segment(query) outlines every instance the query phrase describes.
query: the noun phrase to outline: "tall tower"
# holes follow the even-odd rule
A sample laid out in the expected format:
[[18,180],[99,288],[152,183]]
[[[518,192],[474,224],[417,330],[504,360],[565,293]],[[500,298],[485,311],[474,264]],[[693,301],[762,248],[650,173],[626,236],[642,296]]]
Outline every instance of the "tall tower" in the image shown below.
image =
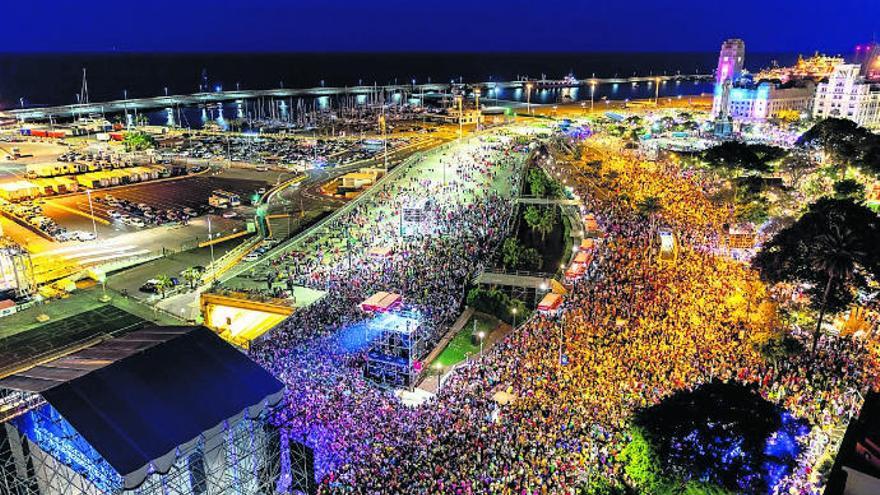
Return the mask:
[[729,102],[732,85],[741,77],[744,63],[745,45],[742,39],[729,39],[722,42],[716,74],[716,80],[713,101],[713,113],[715,117],[714,130],[715,135],[722,138],[730,135],[733,131],[732,120],[729,114]]
[[745,47],[744,41],[740,39],[728,39],[723,42],[720,51],[716,73],[716,79],[713,103],[713,115],[717,117],[726,116],[728,112],[728,106],[729,94],[731,86],[738,80],[742,73],[744,63]]

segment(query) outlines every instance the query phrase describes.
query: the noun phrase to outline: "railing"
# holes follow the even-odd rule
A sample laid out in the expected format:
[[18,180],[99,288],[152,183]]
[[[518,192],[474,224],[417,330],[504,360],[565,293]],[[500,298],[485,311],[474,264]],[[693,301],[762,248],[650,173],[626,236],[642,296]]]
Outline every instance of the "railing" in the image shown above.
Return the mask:
[[258,245],[263,239],[260,235],[255,236],[243,242],[217,259],[208,266],[201,278],[202,283],[207,283],[215,280],[220,276],[227,271],[231,264],[243,257]]
[[515,276],[550,279],[554,277],[554,274],[543,272],[539,272],[523,270],[512,270],[508,271],[495,269],[487,269],[482,272],[484,274],[489,274],[511,276]]

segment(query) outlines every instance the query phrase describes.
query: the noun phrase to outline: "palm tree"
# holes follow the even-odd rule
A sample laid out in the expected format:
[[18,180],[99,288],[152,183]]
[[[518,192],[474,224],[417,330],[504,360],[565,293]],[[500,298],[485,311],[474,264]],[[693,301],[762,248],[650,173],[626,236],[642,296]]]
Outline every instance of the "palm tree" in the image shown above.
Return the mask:
[[505,268],[514,268],[518,267],[521,261],[522,248],[519,244],[516,238],[506,238],[502,245],[502,262]]
[[812,351],[815,352],[821,332],[821,328],[826,313],[830,292],[835,283],[843,283],[848,279],[853,276],[857,266],[858,260],[864,259],[868,255],[861,247],[857,237],[846,227],[842,227],[838,225],[831,225],[827,233],[817,237],[817,248],[814,253],[812,264],[813,268],[824,275],[827,279],[823,295],[822,303],[813,339]]
[[191,289],[195,289],[197,284],[201,277],[201,275],[199,271],[192,267],[190,267],[182,272],[182,276],[186,282],[187,282]]
[[637,209],[642,216],[650,218],[651,222],[651,230],[654,231],[655,215],[660,212],[663,208],[658,198],[653,196],[647,196],[636,204]]
[[157,276],[156,281],[156,288],[160,291],[162,298],[164,298],[167,290],[169,288],[173,285],[172,281],[168,275],[163,274]]
[[556,207],[546,207],[542,213],[540,221],[536,227],[541,236],[543,243],[545,241],[546,235],[553,231],[557,220],[556,211]]

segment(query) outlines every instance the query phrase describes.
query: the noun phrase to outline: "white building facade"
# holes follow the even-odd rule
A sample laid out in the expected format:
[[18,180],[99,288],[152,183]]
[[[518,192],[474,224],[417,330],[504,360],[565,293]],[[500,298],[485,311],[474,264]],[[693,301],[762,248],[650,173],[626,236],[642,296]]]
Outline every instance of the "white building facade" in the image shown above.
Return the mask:
[[829,78],[828,83],[820,83],[817,88],[813,106],[813,117],[817,119],[832,118],[839,118],[851,120],[864,127],[873,128],[880,128],[880,85],[866,81],[862,73],[862,67],[858,64],[840,64]]
[[814,98],[815,86],[812,82],[805,83],[802,87],[781,88],[772,83],[762,82],[756,86],[745,88],[734,88],[730,90],[728,101],[728,114],[736,120],[752,120],[761,121],[773,117],[781,111],[795,111],[808,114]]

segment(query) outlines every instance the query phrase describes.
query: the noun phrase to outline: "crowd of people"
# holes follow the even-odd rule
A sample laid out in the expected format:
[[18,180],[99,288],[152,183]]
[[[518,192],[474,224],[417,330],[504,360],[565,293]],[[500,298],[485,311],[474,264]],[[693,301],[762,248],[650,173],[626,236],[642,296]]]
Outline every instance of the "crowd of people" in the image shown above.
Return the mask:
[[[379,426],[364,419],[391,406],[397,399],[365,383],[361,377],[363,353],[353,353],[336,338],[341,330],[368,318],[357,305],[375,292],[383,291],[403,294],[406,306],[421,314],[421,326],[433,343],[457,316],[462,304],[464,286],[490,256],[502,238],[512,213],[512,193],[517,189],[526,155],[524,148],[512,145],[509,140],[476,139],[458,148],[439,152],[433,157],[413,166],[384,184],[371,197],[288,252],[261,267],[259,276],[281,283],[289,282],[327,292],[315,305],[300,309],[264,340],[253,345],[252,354],[287,383],[290,396],[283,420],[293,435],[316,447],[319,472],[332,474],[343,459],[358,458]],[[405,229],[400,220],[401,209],[412,206],[423,209],[420,225]]]
[[[326,298],[298,312],[252,349],[252,355],[288,384],[288,403],[277,419],[291,437],[315,448],[321,493],[370,494],[573,494],[597,476],[627,483],[621,451],[630,439],[629,421],[635,411],[653,405],[672,393],[717,379],[756,384],[764,397],[812,423],[795,470],[774,488],[775,493],[819,494],[821,481],[811,474],[832,430],[858,408],[856,391],[870,385],[870,358],[860,343],[847,339],[824,337],[815,356],[805,352],[780,360],[768,359],[750,338],[776,324],[758,310],[773,297],[748,265],[716,254],[717,232],[730,213],[706,200],[706,182],[699,176],[662,162],[645,162],[626,152],[613,139],[600,137],[584,144],[580,160],[560,167],[558,172],[596,216],[603,230],[588,275],[571,286],[559,315],[535,315],[466,366],[456,369],[435,399],[415,408],[403,405],[392,392],[375,387],[362,378],[363,353],[342,349],[335,337],[341,329],[363,318],[356,304],[377,290],[396,292],[422,311],[436,336],[461,310],[464,284],[488,258],[504,234],[526,153],[510,150],[510,141],[480,141],[460,152],[445,151],[439,162],[419,166],[400,177],[297,251],[272,262],[269,276],[328,291]],[[399,212],[407,200],[430,197],[438,233],[409,239],[400,235]],[[664,262],[655,257],[657,224],[675,232],[680,247],[676,259]],[[651,219],[640,215],[635,205],[646,196],[658,198],[662,208]],[[389,247],[393,254],[376,259],[369,252],[374,247]],[[601,170],[586,173],[583,164],[601,161]],[[496,401],[499,391],[512,400]]]

